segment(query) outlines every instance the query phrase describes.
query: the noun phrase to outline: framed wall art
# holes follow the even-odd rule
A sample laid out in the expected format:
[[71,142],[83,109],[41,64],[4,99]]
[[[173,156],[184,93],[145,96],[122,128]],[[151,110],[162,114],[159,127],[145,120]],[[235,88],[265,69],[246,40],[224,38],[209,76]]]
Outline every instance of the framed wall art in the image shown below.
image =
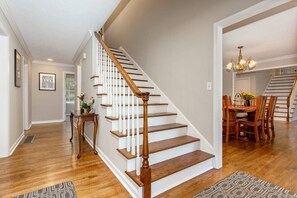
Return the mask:
[[15,87],[21,87],[22,82],[21,63],[21,56],[17,50],[15,49],[14,53],[15,65]]
[[56,74],[50,73],[44,73],[40,72],[39,75],[39,90],[42,91],[56,91]]

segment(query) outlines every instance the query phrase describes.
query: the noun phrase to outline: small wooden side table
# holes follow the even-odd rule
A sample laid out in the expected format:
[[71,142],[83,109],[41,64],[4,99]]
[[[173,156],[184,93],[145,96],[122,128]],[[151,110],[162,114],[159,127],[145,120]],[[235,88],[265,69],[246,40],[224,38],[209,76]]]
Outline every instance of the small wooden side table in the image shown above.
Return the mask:
[[82,146],[82,137],[84,134],[84,123],[87,121],[93,121],[94,123],[94,130],[93,135],[94,141],[93,139],[94,154],[97,155],[96,147],[96,140],[98,125],[98,114],[92,113],[82,113],[79,111],[72,111],[70,116],[71,126],[71,135],[70,142],[72,142],[73,136],[73,126],[74,128],[73,118],[77,118],[77,128],[79,143],[79,151],[77,156],[78,160],[81,156]]

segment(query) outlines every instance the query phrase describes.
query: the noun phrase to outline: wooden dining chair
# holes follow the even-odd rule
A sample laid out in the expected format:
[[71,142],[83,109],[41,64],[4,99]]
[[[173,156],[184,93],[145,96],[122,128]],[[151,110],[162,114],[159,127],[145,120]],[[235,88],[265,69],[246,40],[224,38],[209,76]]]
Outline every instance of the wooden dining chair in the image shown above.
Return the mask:
[[233,127],[235,128],[235,136],[238,137],[237,132],[238,134],[238,121],[237,123],[235,112],[230,112],[229,108],[230,104],[230,100],[229,99],[227,95],[223,96],[223,103],[222,107],[223,111],[223,126],[225,129],[226,143],[228,143],[229,142],[230,128]]
[[272,133],[273,138],[275,136],[274,127],[274,114],[277,100],[277,96],[270,96],[269,102],[268,105],[266,112],[265,121],[265,127],[268,138],[270,138],[270,128]]
[[[259,127],[261,127],[261,130],[262,138],[265,138],[264,124],[265,120],[265,109],[267,96],[258,96],[256,99],[256,110],[253,118],[252,119],[242,120],[238,120],[239,126],[243,125],[244,133],[247,134],[254,134],[255,136],[256,142],[258,142],[260,138],[259,137]],[[252,131],[246,131],[247,127],[255,129]],[[238,136],[237,137],[238,139]]]

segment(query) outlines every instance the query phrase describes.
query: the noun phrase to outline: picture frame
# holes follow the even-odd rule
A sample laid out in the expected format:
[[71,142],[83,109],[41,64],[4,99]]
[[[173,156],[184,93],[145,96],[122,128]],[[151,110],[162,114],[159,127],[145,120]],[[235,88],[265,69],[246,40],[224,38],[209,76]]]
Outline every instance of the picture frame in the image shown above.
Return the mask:
[[39,90],[42,91],[56,91],[56,74],[52,73],[47,73],[39,72]]
[[20,88],[22,83],[22,76],[21,61],[21,56],[19,52],[15,49],[14,52],[15,69],[15,87],[16,87]]

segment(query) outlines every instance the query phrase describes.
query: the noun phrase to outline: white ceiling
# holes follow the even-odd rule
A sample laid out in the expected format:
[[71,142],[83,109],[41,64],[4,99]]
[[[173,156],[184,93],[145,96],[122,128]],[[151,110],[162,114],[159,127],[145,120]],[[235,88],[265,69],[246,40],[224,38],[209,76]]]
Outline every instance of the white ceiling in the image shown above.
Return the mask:
[[244,58],[247,59],[250,55],[254,60],[259,61],[289,55],[297,54],[297,7],[296,7],[280,13],[248,25],[242,27],[226,33],[223,36],[223,51],[224,65],[228,63],[232,57],[236,62],[237,60],[239,50],[236,48],[241,45],[245,46],[242,51]]
[[6,0],[11,13],[35,61],[47,61],[48,58],[52,58],[56,62],[68,64],[73,64],[72,60],[76,52],[88,31],[89,30],[99,30],[104,24],[118,4],[121,0],[24,0]]

